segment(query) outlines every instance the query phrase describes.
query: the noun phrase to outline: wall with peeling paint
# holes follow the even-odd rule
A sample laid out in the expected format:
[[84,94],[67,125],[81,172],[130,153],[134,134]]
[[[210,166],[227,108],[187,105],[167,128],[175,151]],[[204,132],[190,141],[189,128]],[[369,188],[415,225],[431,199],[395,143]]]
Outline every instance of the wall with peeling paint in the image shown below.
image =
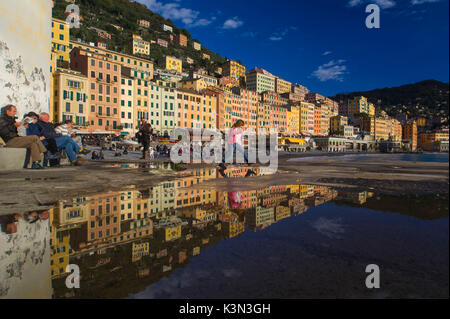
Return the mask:
[[31,111],[40,112],[49,112],[50,86],[50,61],[51,39],[51,14],[52,2],[48,0],[0,0],[0,108],[7,104],[15,104],[18,108],[18,115],[21,119],[24,113]]

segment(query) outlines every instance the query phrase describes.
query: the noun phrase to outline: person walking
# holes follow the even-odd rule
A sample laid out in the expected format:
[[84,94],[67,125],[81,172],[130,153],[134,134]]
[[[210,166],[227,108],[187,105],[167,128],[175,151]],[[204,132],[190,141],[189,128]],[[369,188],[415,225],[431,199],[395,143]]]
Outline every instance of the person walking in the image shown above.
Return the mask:
[[4,141],[6,143],[6,147],[13,148],[26,148],[31,151],[32,163],[31,169],[44,169],[41,165],[41,154],[45,153],[47,150],[41,141],[42,139],[37,136],[33,136],[19,137],[17,129],[23,124],[20,122],[16,122],[17,118],[16,119],[17,110],[16,106],[12,105],[8,105],[3,108],[2,109],[0,117],[0,136]]
[[230,149],[226,155],[225,159],[225,163],[232,163],[233,161],[233,154],[238,152],[242,153],[244,157],[245,163],[248,163],[248,155],[244,148],[242,138],[243,132],[243,128],[245,124],[243,120],[238,120],[232,127],[230,134],[228,138],[228,144],[231,149]]
[[142,143],[143,149],[143,155],[141,159],[149,160],[149,151],[151,139],[151,133],[152,131],[150,123],[146,123],[139,132],[140,140],[141,145]]

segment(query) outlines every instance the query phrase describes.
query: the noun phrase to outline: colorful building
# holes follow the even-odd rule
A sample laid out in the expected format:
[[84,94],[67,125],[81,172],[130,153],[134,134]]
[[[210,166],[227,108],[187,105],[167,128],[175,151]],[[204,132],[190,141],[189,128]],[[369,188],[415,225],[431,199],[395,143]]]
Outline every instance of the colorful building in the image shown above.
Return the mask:
[[331,135],[333,132],[338,132],[338,131],[343,133],[343,126],[348,125],[348,118],[345,116],[337,115],[339,116],[334,116],[330,118],[330,131]]
[[261,100],[263,103],[267,103],[271,105],[278,106],[284,106],[288,105],[289,102],[290,101],[282,97],[277,93],[270,91],[265,91],[261,93]]
[[291,91],[292,83],[290,82],[277,77],[276,76],[275,83],[275,92],[279,94],[288,93]]
[[375,109],[373,105],[367,101],[367,98],[362,96],[358,96],[348,101],[348,112],[347,110],[348,117],[352,119],[355,118],[355,114],[357,114],[364,113],[369,115],[370,116],[374,116],[375,114]]
[[141,55],[145,55],[149,56],[150,54],[150,42],[146,41],[143,40],[139,35],[133,34],[132,39],[133,55],[137,54]]
[[300,126],[301,106],[299,105],[295,105],[287,107],[287,135],[292,136],[296,136],[300,134]]
[[438,130],[438,131],[427,133],[421,133],[419,136],[419,145],[423,150],[428,151],[432,151],[439,150],[435,147],[435,144],[446,141],[447,143],[449,140],[449,134],[448,130],[444,131],[445,130]]
[[170,70],[175,71],[179,73],[182,73],[182,60],[172,56],[165,56],[161,58],[160,63],[165,69],[166,70]]
[[241,79],[245,78],[246,72],[246,67],[237,61],[229,60],[222,65],[222,73],[221,71],[222,76],[229,76],[234,79],[238,81],[236,82],[239,83],[240,79]]
[[89,112],[88,109],[89,104],[88,99],[88,92],[89,83],[88,78],[79,72],[63,69],[58,69],[52,74],[53,90],[53,99],[52,112],[53,116],[52,120],[57,123],[61,123],[67,120],[71,120],[76,126],[85,126],[89,124],[88,117]]
[[141,20],[137,20],[137,24],[141,27],[146,28],[150,28],[150,22],[146,20],[142,19]]
[[67,64],[60,64],[59,67],[69,68],[70,56],[70,50],[69,46],[70,36],[70,26],[66,21],[54,18],[52,18],[52,47],[56,52],[56,61],[63,61]]
[[169,136],[176,126],[177,116],[177,97],[176,82],[158,80],[150,82],[149,97],[149,117],[150,123],[155,131],[160,133],[160,135]]
[[265,70],[260,68],[254,68],[246,74],[246,79],[247,89],[255,91],[259,94],[260,93],[267,91],[275,92],[275,77],[271,74]]
[[192,42],[192,47],[193,45],[194,50],[199,51],[201,50],[201,44],[197,42],[193,41],[195,42]]
[[135,86],[136,80],[129,76],[122,74],[121,82],[120,95],[120,104],[121,126],[123,127],[122,134],[134,136],[137,131],[137,126],[134,119],[135,119]]
[[89,114],[88,118],[90,126],[89,131],[100,130],[121,132],[120,121],[120,113],[119,115],[120,106],[121,66],[108,57],[104,54],[96,53],[92,53],[86,50],[78,48],[74,48],[71,53],[71,68],[80,72],[89,79]]
[[175,35],[175,42],[179,45],[185,47],[187,47],[188,40],[186,35],[180,33]]

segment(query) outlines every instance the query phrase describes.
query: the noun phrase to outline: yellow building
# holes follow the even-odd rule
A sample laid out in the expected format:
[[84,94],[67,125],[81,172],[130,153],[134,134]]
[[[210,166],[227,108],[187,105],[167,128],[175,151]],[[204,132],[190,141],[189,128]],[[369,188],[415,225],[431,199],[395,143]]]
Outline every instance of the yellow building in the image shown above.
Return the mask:
[[362,96],[358,96],[348,101],[348,115],[350,118],[354,118],[354,115],[357,114],[364,113],[374,117],[375,112],[375,109],[373,104],[369,103],[366,97]]
[[298,135],[300,134],[300,117],[301,107],[299,106],[290,106],[289,108],[288,106],[287,119],[287,133],[289,136]]
[[[348,125],[348,119],[346,116],[342,116],[338,115],[339,116],[334,116],[330,118],[330,131],[331,133],[339,131],[341,131],[342,127],[346,125]],[[342,133],[344,133],[343,131]]]
[[[56,59],[60,61],[70,62],[70,50],[69,46],[70,36],[70,28],[69,24],[65,21],[54,18],[52,18],[52,48],[56,50],[57,54]],[[68,63],[66,68],[69,67]]]
[[121,192],[120,195],[120,218],[121,222],[133,219],[135,219],[134,212],[134,206],[135,208],[134,201],[137,199],[140,194],[138,191],[134,190],[128,190],[130,191]]
[[53,117],[53,121],[60,123],[66,120],[72,120],[73,123],[78,126],[84,126],[88,125],[88,116],[89,112],[88,107],[88,78],[78,72],[70,70],[58,68],[52,75],[53,99],[52,111]]
[[238,236],[243,233],[244,233],[245,229],[245,222],[243,221],[233,221],[225,223],[225,227],[224,229],[228,238],[233,238]]
[[[299,125],[300,129],[300,134],[305,134],[306,136],[309,132],[310,108],[314,106],[313,104],[305,102],[301,102],[300,107]],[[311,115],[314,116],[314,114]]]
[[276,93],[280,94],[287,93],[291,92],[292,83],[287,81],[280,78],[276,78],[275,81],[275,89]]
[[229,76],[233,78],[238,80],[242,78],[245,78],[246,72],[246,67],[238,62],[236,61],[229,60],[222,65],[222,76],[227,77],[225,76]]
[[424,150],[428,151],[432,151],[433,149],[433,145],[435,142],[444,141],[449,141],[449,134],[448,130],[446,131],[438,131],[430,133],[423,133],[419,135],[419,146]]
[[133,34],[132,38],[133,40],[133,54],[150,55],[150,42],[146,41],[143,40],[139,35]]
[[373,103],[369,103],[369,116],[374,116],[375,114],[375,107]]
[[51,273],[52,279],[66,274],[66,268],[69,263],[70,245],[69,240],[70,242],[70,236],[68,232],[58,232],[55,227],[52,227],[52,232],[57,232],[55,236],[54,237],[54,242],[52,239],[51,248],[51,256],[50,261],[51,269]]
[[190,79],[184,79],[179,82],[179,87],[182,88],[187,89],[191,89],[196,91],[199,92],[202,90],[207,88],[207,85],[204,79],[202,78],[193,79],[189,78]]
[[161,58],[161,64],[166,70],[170,70],[175,71],[179,73],[182,73],[182,60],[172,56],[166,56]]
[[389,127],[388,122],[391,121],[387,118],[375,118],[375,140],[388,140],[389,138]]

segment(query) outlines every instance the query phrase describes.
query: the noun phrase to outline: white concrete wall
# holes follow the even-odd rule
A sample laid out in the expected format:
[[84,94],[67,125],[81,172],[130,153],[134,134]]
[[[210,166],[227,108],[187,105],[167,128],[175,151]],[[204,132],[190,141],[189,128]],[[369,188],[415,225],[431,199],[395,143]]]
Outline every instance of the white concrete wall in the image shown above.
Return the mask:
[[50,86],[50,63],[51,41],[51,14],[52,2],[48,0],[0,0],[0,108],[8,104],[15,104],[18,108],[18,117],[22,117],[24,113],[31,111],[40,112],[49,111]]

